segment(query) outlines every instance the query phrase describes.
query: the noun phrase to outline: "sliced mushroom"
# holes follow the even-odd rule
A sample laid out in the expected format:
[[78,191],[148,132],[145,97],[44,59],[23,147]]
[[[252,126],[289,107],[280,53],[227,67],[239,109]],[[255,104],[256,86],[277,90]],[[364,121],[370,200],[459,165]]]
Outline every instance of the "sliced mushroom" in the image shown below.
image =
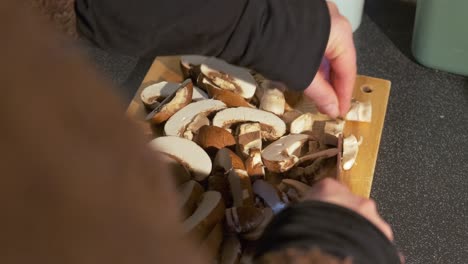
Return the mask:
[[354,164],[356,160],[359,148],[360,143],[361,145],[362,139],[359,142],[356,137],[354,135],[350,135],[350,136],[344,138],[343,141],[343,157],[342,155],[343,170],[350,170]]
[[206,116],[210,113],[226,108],[226,106],[223,102],[216,100],[201,100],[203,101],[193,102],[186,106],[171,117],[165,124],[164,129],[165,135],[170,136],[182,136],[185,131],[187,127],[194,119],[198,114],[205,114]]
[[260,123],[247,123],[241,124],[238,128],[238,137],[237,137],[239,152],[245,157],[250,157],[250,150],[253,149],[262,150],[262,142],[261,127]]
[[191,173],[195,180],[201,181],[207,177],[210,173],[212,169],[212,163],[207,153],[199,146],[193,142],[189,140],[182,138],[170,136],[166,136],[153,139],[149,144],[154,150],[168,154],[175,158],[188,169]]
[[222,101],[229,107],[238,107],[242,106],[247,107],[254,108],[254,106],[247,102],[245,98],[235,92],[230,90],[222,89],[213,84],[210,80],[205,77],[199,78],[198,83],[200,86],[206,90],[211,98]]
[[281,198],[280,191],[273,185],[263,180],[258,180],[254,182],[253,187],[253,192],[258,196],[272,209],[275,214],[278,213],[285,208],[286,205]]
[[299,158],[299,161],[296,163],[300,164],[304,162],[314,160],[320,158],[328,158],[333,157],[337,155],[339,151],[338,148],[331,148],[323,150],[316,152],[310,153]]
[[367,122],[371,122],[372,114],[372,106],[370,101],[365,102],[361,102],[356,100],[351,101],[351,106],[345,118],[345,120],[350,121]]
[[280,116],[284,114],[285,108],[285,99],[283,91],[285,90],[285,86],[280,83],[271,81],[264,81],[261,86],[263,89],[263,93],[260,102],[260,109],[270,112]]
[[235,146],[236,142],[233,135],[222,128],[214,126],[204,126],[200,128],[199,132],[194,141],[204,149],[208,149],[213,148],[217,150],[227,147]]
[[292,111],[287,111],[282,115],[282,119],[289,128],[290,130],[291,123],[304,113],[300,112],[302,111],[296,110],[290,110]]
[[286,130],[286,126],[284,122],[277,116],[269,112],[261,110],[243,107],[239,107],[237,108],[229,108],[221,111],[216,114],[213,120],[213,125],[218,127],[229,128],[233,124],[243,122],[258,122],[261,124],[262,132],[262,137],[267,140],[274,140],[280,137],[285,134]]
[[196,83],[197,78],[200,73],[200,66],[208,57],[203,56],[199,55],[185,55],[180,57],[180,64],[182,73],[185,78],[191,78],[194,83]]
[[178,111],[187,105],[192,101],[193,85],[190,81],[187,85],[176,92],[175,97],[166,104],[162,106],[160,110],[151,118],[151,123],[155,124],[159,124],[165,121],[175,114]]
[[232,196],[230,187],[229,182],[226,175],[222,172],[218,173],[215,173],[215,174],[208,177],[208,190],[217,191],[221,194],[226,207],[231,207],[233,202],[232,201]]
[[[151,85],[143,89],[140,95],[141,100],[148,109],[154,109],[158,104],[161,101],[165,98],[170,95],[179,87],[180,83],[176,83],[163,81]],[[202,90],[194,85],[193,89],[192,98],[193,101],[198,101],[208,99],[208,95]]]
[[299,134],[304,132],[305,131],[312,131],[313,126],[314,122],[314,115],[310,113],[306,113],[299,116],[293,121],[291,122],[290,129],[290,133],[295,134]]
[[257,240],[260,238],[268,224],[270,223],[274,216],[273,210],[271,208],[267,207],[262,209],[264,218],[262,222],[259,226],[253,230],[247,233],[242,234],[242,238],[246,239],[247,240]]
[[215,191],[208,191],[203,194],[200,202],[197,208],[193,214],[183,222],[184,231],[195,238],[200,241],[207,237],[210,231],[220,222],[221,222],[224,216],[225,207],[221,197],[220,193]]
[[201,127],[210,124],[210,120],[207,118],[205,113],[201,113],[197,115],[196,115],[192,121],[188,125],[184,133],[183,132],[183,137],[190,140],[193,140],[194,135],[197,135]]
[[220,88],[232,91],[238,94],[247,99],[253,98],[257,86],[255,80],[247,69],[231,65],[219,59],[215,58],[210,58],[203,62],[200,68],[203,75],[207,77],[210,81]]
[[230,187],[233,200],[233,204],[235,207],[248,206],[253,206],[255,203],[255,198],[253,193],[252,186],[249,176],[245,170],[233,169],[228,173],[228,179]]
[[196,208],[198,203],[199,202],[204,191],[202,186],[197,182],[192,180],[180,186],[179,190],[180,196],[179,203],[179,207],[181,210],[183,219],[185,219],[192,215]]
[[261,151],[257,149],[252,149],[250,152],[250,156],[246,159],[245,164],[246,169],[249,176],[253,179],[263,179],[265,176],[265,167],[262,160]]
[[225,172],[227,172],[233,169],[245,170],[245,167],[243,162],[241,158],[228,148],[223,148],[218,151],[215,157],[213,164],[214,170],[218,170],[221,169]]
[[175,182],[176,186],[182,185],[183,184],[187,182],[191,179],[191,175],[189,170],[174,157],[165,153],[161,153],[161,160],[168,165],[170,175],[174,177]]
[[200,247],[205,253],[208,259],[212,261],[212,263],[216,263],[218,259],[220,252],[221,245],[223,241],[223,227],[222,222],[219,222],[209,233],[205,240],[201,243]]
[[325,122],[324,133],[326,134],[330,134],[336,136],[337,136],[343,133],[345,122],[344,120],[332,120],[334,121],[329,121]]
[[294,154],[297,150],[303,146],[305,142],[309,139],[309,135],[297,134],[293,134],[283,137],[276,141],[272,143],[262,151],[262,158],[264,163],[268,170],[279,173],[287,171],[291,168],[299,161],[299,157]]
[[226,221],[228,229],[232,232],[243,233],[251,231],[260,225],[264,221],[264,216],[262,210],[258,208],[251,206],[244,206],[242,207],[235,207],[226,209],[225,216]]
[[242,251],[242,247],[240,242],[236,235],[229,235],[225,237],[222,245],[221,254],[220,264],[238,264],[241,256]]

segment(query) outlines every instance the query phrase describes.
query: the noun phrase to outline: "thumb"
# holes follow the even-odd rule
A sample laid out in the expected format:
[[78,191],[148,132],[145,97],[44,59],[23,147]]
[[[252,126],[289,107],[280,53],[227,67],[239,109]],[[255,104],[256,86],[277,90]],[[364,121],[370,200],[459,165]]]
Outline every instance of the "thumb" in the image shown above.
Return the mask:
[[332,118],[336,118],[339,114],[338,99],[336,95],[335,91],[330,84],[324,77],[324,73],[322,71],[318,71],[313,81],[309,87],[304,91],[304,94],[315,103],[317,107],[320,112],[329,116]]

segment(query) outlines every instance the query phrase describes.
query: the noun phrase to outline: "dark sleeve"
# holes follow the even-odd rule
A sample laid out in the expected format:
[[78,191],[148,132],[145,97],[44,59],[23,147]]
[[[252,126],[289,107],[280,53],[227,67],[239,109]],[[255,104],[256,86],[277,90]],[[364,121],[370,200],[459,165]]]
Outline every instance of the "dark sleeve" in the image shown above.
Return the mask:
[[76,0],[76,6],[78,30],[83,36],[102,48],[109,49],[132,56],[149,57],[165,55],[196,54],[219,57],[231,63],[255,69],[271,79],[285,82],[291,89],[304,90],[311,82],[320,64],[328,39],[330,27],[329,14],[325,0],[196,0]]
[[309,249],[317,248],[325,252],[340,258],[352,257],[353,263],[386,264],[399,264],[400,260],[396,248],[379,229],[365,218],[353,211],[333,204],[315,201],[307,201],[292,206],[284,210],[276,216],[266,229],[257,246],[256,257],[260,257],[266,253],[288,248]]

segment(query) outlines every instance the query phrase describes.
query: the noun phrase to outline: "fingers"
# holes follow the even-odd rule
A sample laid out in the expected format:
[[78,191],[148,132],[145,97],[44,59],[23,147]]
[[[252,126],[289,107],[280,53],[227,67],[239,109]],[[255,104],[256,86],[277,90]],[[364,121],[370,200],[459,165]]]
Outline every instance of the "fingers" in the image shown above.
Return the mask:
[[330,62],[331,68],[330,79],[336,93],[339,103],[339,112],[341,116],[345,116],[349,109],[355,82],[357,72],[356,57],[356,53],[352,39],[353,38],[349,38],[352,40],[347,42],[349,43],[344,43],[345,48],[343,50],[341,54],[336,57],[328,58]]
[[326,114],[333,118],[335,118],[340,114],[338,106],[338,99],[335,92],[333,88],[328,81],[324,77],[324,75],[320,70],[316,75],[312,83],[303,93],[316,104],[317,108],[321,113]]

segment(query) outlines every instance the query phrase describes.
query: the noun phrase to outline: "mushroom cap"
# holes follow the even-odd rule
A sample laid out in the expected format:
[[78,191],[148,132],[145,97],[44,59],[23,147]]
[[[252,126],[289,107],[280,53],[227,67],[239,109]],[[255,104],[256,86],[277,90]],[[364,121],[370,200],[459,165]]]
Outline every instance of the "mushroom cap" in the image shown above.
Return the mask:
[[197,181],[201,181],[207,177],[210,173],[212,168],[212,163],[207,153],[199,146],[195,143],[189,140],[182,138],[171,136],[166,136],[164,137],[159,137],[152,140],[149,144],[154,150],[161,152],[166,153],[174,157],[186,167],[190,171],[192,175]]
[[253,77],[247,69],[239,67],[229,64],[222,60],[212,57],[205,60],[201,66],[201,70],[202,74],[209,78],[214,84],[221,88],[225,89],[227,88],[237,93],[246,99],[250,99],[254,96],[257,85]]
[[179,208],[181,208],[183,219],[188,218],[194,212],[201,197],[204,191],[202,186],[198,182],[191,180],[180,186],[179,191],[180,195],[179,204]]
[[235,108],[229,108],[221,111],[216,114],[213,120],[213,125],[216,126],[226,128],[236,123],[243,122],[257,122],[261,124],[262,132],[262,137],[268,140],[273,140],[277,139],[285,134],[286,130],[286,126],[284,122],[277,116],[269,112],[257,109],[250,108],[244,107],[239,107]]
[[350,135],[350,136],[344,138],[343,141],[343,151],[342,162],[343,170],[350,170],[354,164],[356,160],[359,148],[360,143],[354,135]]
[[309,135],[299,134],[291,134],[286,136],[285,136],[267,146],[262,152],[262,158],[265,165],[270,171],[279,173],[287,171],[291,168],[299,161],[299,157],[294,154],[297,150],[303,146],[305,142],[309,139]]
[[216,225],[223,219],[224,215],[225,207],[221,196],[219,192],[213,191],[206,191],[202,196],[197,208],[193,214],[183,222],[183,227],[185,232],[199,240],[203,240]]
[[257,149],[252,149],[250,153],[250,156],[246,159],[245,164],[247,172],[250,177],[260,178],[264,178],[265,174],[265,167],[263,163],[261,155],[261,151]]
[[198,134],[194,140],[198,145],[205,149],[211,148],[220,149],[227,147],[234,146],[236,143],[234,136],[230,133],[224,129],[219,127],[213,126],[207,126],[207,125],[200,128]]
[[233,169],[245,170],[245,168],[244,164],[242,160],[239,156],[229,149],[227,148],[221,148],[217,153],[214,160],[214,166],[213,164],[214,170],[216,170],[221,168],[226,172],[227,172]]
[[[162,81],[157,83],[156,83],[144,88],[140,95],[140,97],[144,104],[150,107],[156,102],[154,101],[159,101],[166,97],[170,95],[179,87],[180,83]],[[208,99],[208,95],[201,89],[195,86],[193,87],[192,100],[197,101]]]
[[220,88],[216,86],[209,80],[205,77],[199,79],[197,83],[208,92],[209,96],[214,99],[222,101],[229,107],[239,107],[241,106],[253,108],[255,107],[249,103],[240,95],[232,91]]
[[291,122],[290,127],[290,133],[294,134],[298,134],[302,133],[306,131],[312,131],[314,120],[313,114],[309,113],[304,113],[296,118]]
[[177,91],[175,97],[170,101],[166,104],[162,106],[160,110],[152,117],[151,122],[155,124],[160,124],[168,119],[178,111],[187,105],[192,101],[193,85],[191,82],[189,84]]
[[254,206],[255,200],[250,179],[246,171],[244,170],[232,169],[234,170],[229,171],[228,178],[229,183],[233,200],[233,204],[235,207],[248,206]]
[[201,113],[206,113],[206,114],[226,108],[226,106],[223,102],[216,100],[211,100],[209,99],[191,103],[180,110],[171,117],[167,121],[164,128],[165,135],[170,136],[179,136],[183,135],[188,124],[192,122],[195,117],[196,116]]
[[197,135],[199,131],[199,129],[203,126],[208,125],[210,124],[210,120],[206,116],[205,114],[199,114],[194,117],[194,118],[187,126],[185,132],[183,133],[183,137],[190,140],[193,140],[194,135]]

